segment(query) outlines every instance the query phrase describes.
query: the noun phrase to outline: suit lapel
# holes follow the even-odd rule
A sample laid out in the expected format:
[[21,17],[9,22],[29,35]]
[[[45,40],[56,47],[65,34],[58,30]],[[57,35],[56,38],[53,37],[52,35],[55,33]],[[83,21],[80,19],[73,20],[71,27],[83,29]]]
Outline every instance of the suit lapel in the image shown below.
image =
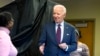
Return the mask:
[[68,27],[66,23],[64,21],[64,32],[63,36],[62,43],[66,41],[63,41],[67,39],[66,38]]

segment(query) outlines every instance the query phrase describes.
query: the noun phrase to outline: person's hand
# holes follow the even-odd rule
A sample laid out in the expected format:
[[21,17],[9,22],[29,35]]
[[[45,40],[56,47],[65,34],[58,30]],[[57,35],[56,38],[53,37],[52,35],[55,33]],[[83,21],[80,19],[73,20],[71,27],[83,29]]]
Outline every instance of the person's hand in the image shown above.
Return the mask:
[[65,49],[69,46],[65,43],[60,43],[59,46],[61,49]]
[[40,51],[43,55],[44,53],[45,44],[42,44],[39,48]]

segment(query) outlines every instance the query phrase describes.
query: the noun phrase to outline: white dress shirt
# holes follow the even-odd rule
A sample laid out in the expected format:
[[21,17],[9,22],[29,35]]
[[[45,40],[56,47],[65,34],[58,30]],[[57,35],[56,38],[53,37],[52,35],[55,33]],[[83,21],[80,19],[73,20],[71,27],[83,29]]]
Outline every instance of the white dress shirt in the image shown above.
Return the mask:
[[[61,37],[60,42],[62,42],[64,33],[64,21],[60,22],[62,23],[56,23],[55,30],[56,28],[56,34],[57,32],[58,24],[62,25],[60,26],[61,30]],[[66,52],[68,49],[68,44],[65,50]]]

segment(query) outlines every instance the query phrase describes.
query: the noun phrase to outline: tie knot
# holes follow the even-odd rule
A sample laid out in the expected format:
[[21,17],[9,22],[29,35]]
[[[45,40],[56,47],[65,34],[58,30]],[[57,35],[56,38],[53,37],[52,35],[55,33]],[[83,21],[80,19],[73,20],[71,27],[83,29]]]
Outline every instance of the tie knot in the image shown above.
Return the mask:
[[58,26],[61,26],[61,24],[58,24]]

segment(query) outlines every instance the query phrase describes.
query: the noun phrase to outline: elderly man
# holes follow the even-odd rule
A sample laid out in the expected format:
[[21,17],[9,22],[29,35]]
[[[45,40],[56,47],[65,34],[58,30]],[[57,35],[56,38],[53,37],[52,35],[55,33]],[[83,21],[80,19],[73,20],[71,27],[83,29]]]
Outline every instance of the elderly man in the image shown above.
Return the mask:
[[42,56],[69,56],[70,52],[74,51],[75,49],[76,51],[77,45],[77,41],[75,33],[75,27],[68,23],[64,21],[64,19],[66,15],[67,10],[66,9],[63,5],[58,4],[54,6],[53,9],[53,17],[54,21],[50,23],[50,22],[45,25],[44,26],[41,31],[41,33],[39,41],[39,48],[40,52],[44,55]]

